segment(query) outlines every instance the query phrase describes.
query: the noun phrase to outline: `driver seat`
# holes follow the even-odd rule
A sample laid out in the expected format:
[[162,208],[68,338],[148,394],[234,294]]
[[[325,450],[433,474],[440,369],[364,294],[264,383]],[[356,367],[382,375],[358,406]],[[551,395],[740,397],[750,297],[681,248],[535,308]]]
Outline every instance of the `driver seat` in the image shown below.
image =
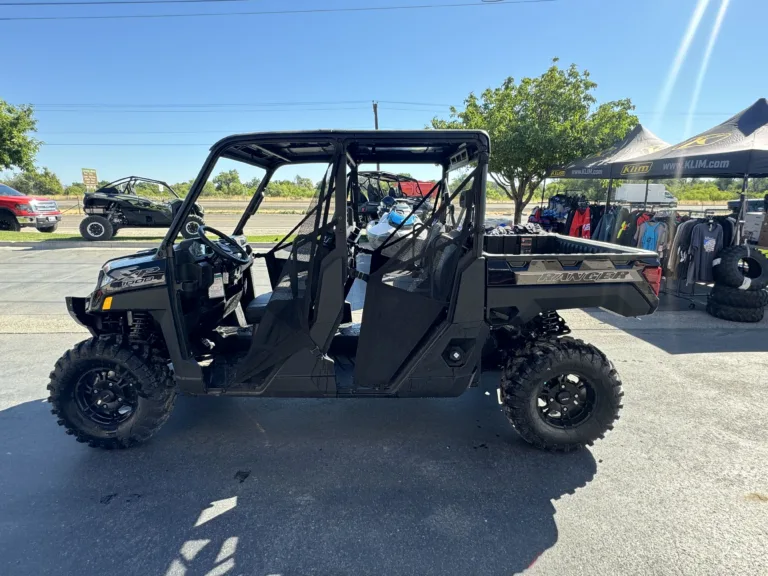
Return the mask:
[[247,323],[251,325],[259,324],[263,318],[268,303],[272,295],[272,291],[255,297],[254,299],[250,301],[244,311],[244,315]]
[[[269,301],[272,296],[272,291],[255,297],[254,299],[250,301],[244,310],[244,316],[248,325],[256,325],[260,323],[263,318]],[[341,324],[352,322],[352,310],[350,302],[345,301]]]

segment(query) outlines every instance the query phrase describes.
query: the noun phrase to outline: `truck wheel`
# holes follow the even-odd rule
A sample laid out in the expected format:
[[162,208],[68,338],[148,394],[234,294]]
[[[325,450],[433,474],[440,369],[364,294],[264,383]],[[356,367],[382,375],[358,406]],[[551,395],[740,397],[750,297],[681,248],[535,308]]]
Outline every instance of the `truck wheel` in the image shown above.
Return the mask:
[[607,431],[611,430],[622,406],[621,402],[623,394],[619,377],[611,362],[596,347],[568,337],[536,342],[528,346],[517,356],[508,361],[502,376],[501,388],[504,411],[513,426],[525,441],[540,449],[564,452],[573,450],[602,438]]
[[57,362],[50,378],[48,401],[53,405],[52,412],[58,419],[58,424],[65,427],[67,434],[74,435],[77,441],[105,449],[125,448],[144,442],[157,432],[170,415],[176,396],[174,382],[165,359],[145,345],[130,345],[120,336],[102,336],[81,342],[62,356]]
[[198,231],[200,226],[204,225],[204,220],[200,216],[194,215],[190,215],[186,220],[182,228],[181,233],[185,239],[194,238],[198,237]]
[[79,227],[81,235],[84,239],[91,241],[97,241],[108,240],[113,237],[114,233],[112,224],[105,218],[101,216],[94,216],[88,216],[82,220]]
[[0,231],[8,231],[19,232],[21,228],[16,218],[12,214],[6,213],[0,213]]
[[750,323],[760,322],[764,316],[764,307],[750,308],[734,307],[717,304],[711,300],[707,305],[706,309],[709,314],[717,318],[733,322]]
[[768,286],[768,258],[756,249],[745,246],[731,246],[721,251],[719,256],[713,261],[713,272],[716,283],[744,290],[761,290]]
[[710,295],[711,301],[716,304],[740,308],[762,308],[768,305],[768,291],[764,290],[743,290],[721,285],[715,285]]
[[55,224],[51,226],[39,227],[37,228],[39,232],[46,233],[52,233],[56,231],[58,227],[58,223]]

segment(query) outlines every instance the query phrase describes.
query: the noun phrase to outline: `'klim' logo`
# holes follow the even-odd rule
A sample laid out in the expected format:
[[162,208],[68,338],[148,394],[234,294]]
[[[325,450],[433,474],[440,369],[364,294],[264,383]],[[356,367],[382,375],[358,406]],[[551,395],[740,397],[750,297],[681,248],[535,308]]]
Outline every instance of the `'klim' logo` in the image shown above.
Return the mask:
[[550,177],[555,178],[564,177],[565,175],[565,170],[552,170],[550,174]]
[[693,148],[709,145],[719,142],[726,139],[731,136],[731,133],[713,133],[695,137],[674,147],[673,149],[678,150]]
[[636,175],[647,174],[650,170],[653,164],[651,161],[646,163],[628,164],[623,167],[621,171],[621,175]]

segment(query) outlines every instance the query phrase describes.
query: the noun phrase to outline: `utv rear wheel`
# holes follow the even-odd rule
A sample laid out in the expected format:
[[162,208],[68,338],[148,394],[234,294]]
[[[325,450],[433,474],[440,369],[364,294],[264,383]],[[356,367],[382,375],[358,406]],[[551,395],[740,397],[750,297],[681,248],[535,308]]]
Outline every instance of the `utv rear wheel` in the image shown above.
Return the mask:
[[186,239],[193,238],[197,237],[200,226],[204,225],[204,220],[200,216],[194,215],[190,215],[185,222],[181,232],[182,236]]
[[527,347],[517,356],[507,362],[502,378],[501,387],[504,413],[524,440],[538,448],[563,452],[573,450],[602,438],[618,418],[623,394],[619,377],[611,362],[596,347],[574,339],[566,337],[555,340],[536,342]]
[[14,215],[3,211],[0,215],[0,231],[11,231],[16,232],[20,231],[21,227],[18,222]]
[[144,442],[157,432],[170,415],[175,399],[174,382],[165,358],[146,345],[130,345],[119,336],[102,336],[81,342],[58,359],[50,378],[48,401],[53,405],[52,412],[58,418],[58,424],[65,427],[67,434],[74,435],[77,441],[105,449],[126,448]]
[[81,235],[84,239],[91,241],[103,241],[111,239],[114,234],[113,226],[105,217],[95,215],[84,218],[79,227]]

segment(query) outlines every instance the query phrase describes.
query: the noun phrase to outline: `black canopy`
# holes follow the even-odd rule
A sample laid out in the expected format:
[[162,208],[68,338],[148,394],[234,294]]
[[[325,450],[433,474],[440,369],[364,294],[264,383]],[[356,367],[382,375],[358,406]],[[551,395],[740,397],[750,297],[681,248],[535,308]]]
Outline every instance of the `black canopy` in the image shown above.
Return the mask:
[[628,162],[668,147],[669,144],[660,139],[649,130],[638,124],[630,132],[624,139],[612,147],[589,157],[572,162],[566,166],[552,169],[548,172],[548,177],[555,178],[574,178],[579,179],[610,178],[611,165],[617,162]]
[[695,177],[739,177],[743,176],[760,177],[768,176],[768,101],[763,98],[726,121],[675,146],[638,158],[613,161],[611,168],[612,178],[640,178],[645,179]]

